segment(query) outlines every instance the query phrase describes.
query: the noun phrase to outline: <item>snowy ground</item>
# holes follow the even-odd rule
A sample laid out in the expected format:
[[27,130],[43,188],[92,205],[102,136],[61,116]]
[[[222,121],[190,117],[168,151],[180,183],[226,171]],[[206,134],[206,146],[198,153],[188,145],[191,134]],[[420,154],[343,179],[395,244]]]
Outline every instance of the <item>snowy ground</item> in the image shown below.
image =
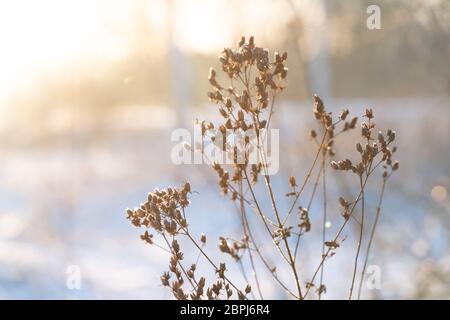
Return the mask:
[[[229,216],[235,217],[233,204],[220,196],[214,183],[215,178],[206,166],[176,166],[170,163],[170,133],[174,126],[172,113],[163,110],[162,117],[168,121],[155,121],[151,112],[141,112],[133,114],[119,114],[111,117],[111,125],[100,139],[91,139],[88,133],[70,135],[55,143],[43,145],[0,146],[0,298],[50,299],[119,298],[130,299],[171,298],[170,294],[160,286],[159,277],[166,268],[167,260],[165,254],[144,244],[139,238],[140,231],[133,228],[125,218],[124,209],[139,204],[153,188],[176,184],[189,178],[198,194],[194,194],[192,206],[189,211],[192,226],[198,225],[196,232],[206,231],[211,241],[208,249],[214,252],[217,237],[221,234],[234,234],[239,232],[239,223]],[[419,98],[375,101],[361,100],[335,100],[336,112],[347,106],[352,112],[361,114],[364,107],[373,107],[379,123],[397,130],[401,171],[389,187],[373,260],[383,270],[383,286],[381,291],[371,293],[371,297],[403,298],[413,296],[417,290],[421,269],[437,265],[450,273],[449,239],[450,213],[449,195],[443,201],[436,201],[429,197],[433,187],[440,184],[450,191],[450,130],[448,124],[450,113],[448,98]],[[309,104],[297,105],[286,103],[278,111],[274,126],[279,127],[283,145],[282,170],[274,182],[279,195],[285,194],[287,177],[294,172],[299,178],[304,175],[310,155],[306,137],[312,124]],[[352,248],[336,255],[327,267],[326,279],[329,289],[328,298],[342,297],[348,288],[349,280],[345,266]],[[82,283],[81,290],[69,290],[66,285],[68,267],[75,265],[80,268]],[[306,268],[312,269],[317,263],[318,257],[313,248],[305,248]],[[187,119],[211,118],[215,112],[192,111]],[[263,283],[270,297],[283,298],[269,283]],[[449,299],[448,290],[437,288],[439,294]],[[375,192],[368,200],[374,202]]]

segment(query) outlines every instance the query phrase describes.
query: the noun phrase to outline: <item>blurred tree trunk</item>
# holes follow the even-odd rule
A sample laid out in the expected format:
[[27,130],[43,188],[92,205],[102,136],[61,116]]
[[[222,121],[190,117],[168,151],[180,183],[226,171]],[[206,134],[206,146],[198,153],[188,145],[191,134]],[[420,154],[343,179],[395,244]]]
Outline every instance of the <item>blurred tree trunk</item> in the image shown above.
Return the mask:
[[189,58],[176,44],[175,38],[176,20],[174,6],[176,5],[173,0],[168,0],[167,3],[168,26],[167,24],[168,40],[168,52],[170,75],[169,79],[170,105],[176,112],[177,117],[176,122],[178,127],[186,128],[188,112],[193,100],[192,66]]

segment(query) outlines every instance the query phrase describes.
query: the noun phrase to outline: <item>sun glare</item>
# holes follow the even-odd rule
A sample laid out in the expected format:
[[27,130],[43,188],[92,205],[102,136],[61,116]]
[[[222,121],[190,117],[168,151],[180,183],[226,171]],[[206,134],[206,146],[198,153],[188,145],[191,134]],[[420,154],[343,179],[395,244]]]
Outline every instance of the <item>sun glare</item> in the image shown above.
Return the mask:
[[[252,0],[242,4],[237,1],[181,0],[122,1],[100,0],[42,0],[38,1],[26,0],[0,1],[0,110],[6,106],[9,96],[22,94],[31,88],[36,89],[36,83],[46,76],[59,75],[64,78],[77,76],[82,67],[91,71],[90,65],[99,68],[99,63],[122,58],[133,49],[131,44],[137,38],[137,42],[148,41],[153,52],[164,52],[170,45],[174,45],[186,52],[213,54],[222,50],[223,46],[234,44],[235,39],[242,34],[250,34],[258,36],[276,33],[275,29],[268,30],[265,24],[256,30],[255,26],[259,20],[269,21],[279,14],[279,6],[271,1]],[[245,12],[246,19],[240,21],[236,12]],[[150,29],[141,28],[142,16]],[[262,10],[268,6],[272,6],[270,10]],[[172,30],[172,38],[168,31]]]
[[174,39],[177,45],[188,51],[192,51],[202,53],[215,53],[219,51],[223,48],[223,44],[232,42],[235,38],[232,33],[234,24],[234,17],[228,14],[223,8],[224,3],[220,1],[212,1],[200,0],[198,1],[180,1],[176,2],[176,6],[173,11],[174,31]]
[[44,0],[36,1],[29,1],[20,0],[16,1],[0,1],[0,37],[2,41],[0,53],[0,100],[18,87],[22,88],[32,85],[38,76],[52,71],[69,61],[81,61],[87,58],[112,58],[120,54],[120,44],[107,31],[99,18],[102,6],[102,1],[89,1],[85,0],[71,1]]

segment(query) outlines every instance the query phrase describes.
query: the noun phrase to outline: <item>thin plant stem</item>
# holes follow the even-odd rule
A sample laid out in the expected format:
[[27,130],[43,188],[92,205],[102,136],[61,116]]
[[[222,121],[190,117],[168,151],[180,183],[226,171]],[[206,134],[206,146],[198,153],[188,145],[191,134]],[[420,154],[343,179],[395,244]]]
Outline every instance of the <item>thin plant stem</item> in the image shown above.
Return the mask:
[[327,134],[326,130],[325,132],[322,139],[317,151],[313,162],[307,174],[299,191],[296,195],[288,213],[284,220],[283,224],[285,223],[291,214],[296,205],[297,202],[300,196],[304,190],[307,183],[308,182],[314,168],[316,164],[323,146]]
[[360,176],[360,185],[362,194],[361,201],[361,221],[359,237],[358,242],[357,249],[354,262],[354,268],[353,272],[351,285],[349,295],[349,300],[351,300],[357,271],[359,258],[360,251],[363,239],[364,226],[365,206],[365,195],[362,176]]
[[272,276],[276,281],[286,292],[292,296],[297,299],[299,299],[292,291],[287,288],[285,284],[278,278],[273,270],[273,269],[269,264],[264,256],[261,252],[256,244],[256,242],[248,220],[247,214],[245,214],[244,217],[244,221],[247,227],[247,231],[251,241],[255,247],[254,249],[258,256]]
[[[248,227],[248,223],[246,223],[246,212],[244,202],[241,197],[240,204],[240,210],[242,222],[244,233],[246,239],[247,245],[248,247],[248,240],[249,236]],[[253,273],[255,281],[259,296],[263,301],[263,296],[255,266],[252,253],[250,249],[248,251],[249,258]],[[242,179],[239,184],[239,190],[240,194],[243,194],[243,190]]]
[[[188,280],[188,281],[191,285],[193,289],[195,289],[197,284],[197,282],[195,286],[194,284],[190,278],[190,276],[189,278],[185,269],[179,260],[177,262],[183,273]],[[162,233],[163,238],[165,241],[172,255],[176,254],[173,251],[172,246],[171,246],[169,241],[164,233]],[[194,280],[195,282],[195,279]]]
[[[258,148],[262,154],[263,167],[265,171],[264,178],[269,195],[272,206],[276,219],[278,223],[278,226],[281,230],[283,227],[283,223],[280,216],[279,212],[278,212],[275,199],[267,169],[267,162],[265,158],[265,153],[261,144],[258,135]],[[293,256],[286,236],[283,235],[282,237],[288,257],[288,263],[290,266],[295,280],[298,293],[301,300],[302,298],[302,293],[301,286],[294,258]]]
[[[307,208],[308,212],[309,212],[310,209],[315,196],[316,192],[323,169],[324,169],[323,166],[321,166],[318,173],[316,178],[314,184],[311,196],[310,197]],[[302,235],[302,233],[299,233],[297,236],[296,244],[294,252],[294,256],[296,260],[300,239]]]
[[252,196],[257,209],[257,211],[262,219],[263,222],[265,227],[269,234],[273,242],[284,259],[286,261],[289,263],[288,259],[283,252],[278,244],[274,241],[273,237],[272,232],[266,221],[258,202],[252,186],[248,177],[246,170],[244,170],[244,177],[249,187],[250,192]]
[[365,257],[365,259],[361,273],[360,281],[359,285],[358,294],[358,299],[359,301],[362,291],[362,286],[367,265],[370,251],[378,223],[380,217],[382,201],[383,200],[385,187],[387,180],[387,178],[383,178],[383,181],[379,198],[378,203],[375,219],[374,223],[372,227],[369,241],[367,247]]
[[[321,267],[328,256],[332,249],[330,246],[326,251],[324,256],[322,256],[321,260],[318,267],[316,268],[312,277],[308,283],[313,284],[315,279],[317,276],[319,272]],[[332,242],[336,242],[339,238],[348,222],[350,218],[350,217],[347,220],[346,218],[337,232]],[[354,210],[361,197],[362,193],[362,188],[359,192],[358,196],[354,203],[353,203],[349,213],[349,216],[353,215]],[[304,297],[305,298],[310,290],[311,286],[309,286],[306,291]],[[367,177],[368,179],[367,175],[366,178],[363,184],[364,187],[367,182]]]
[[[327,214],[327,200],[326,179],[326,171],[325,164],[326,156],[324,152],[323,157],[322,165],[323,169],[323,176],[322,174],[323,182],[323,211],[322,232],[322,257],[325,253],[326,230]],[[321,299],[322,291],[323,280],[324,272],[325,262],[324,262],[321,267],[320,281],[318,298]]]
[[[205,258],[213,267],[216,271],[220,269],[216,266],[216,265],[211,259],[197,243],[195,239],[191,236],[189,232],[185,229],[185,234],[197,248],[202,254]],[[237,292],[242,293],[232,281],[226,276],[224,276],[224,278]]]

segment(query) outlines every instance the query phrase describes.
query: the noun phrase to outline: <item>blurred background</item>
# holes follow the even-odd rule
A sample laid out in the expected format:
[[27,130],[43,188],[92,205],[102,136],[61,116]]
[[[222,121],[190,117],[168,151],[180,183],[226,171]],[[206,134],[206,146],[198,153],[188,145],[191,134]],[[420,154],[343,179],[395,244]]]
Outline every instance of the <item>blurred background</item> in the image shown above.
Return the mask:
[[[220,196],[215,175],[206,165],[176,166],[170,160],[172,130],[179,127],[192,129],[195,119],[218,120],[218,112],[207,100],[209,66],[220,69],[217,57],[224,47],[234,47],[241,35],[254,35],[257,45],[288,54],[288,86],[278,103],[273,126],[279,129],[283,147],[281,170],[273,182],[280,197],[288,191],[287,178],[292,175],[303,178],[312,159],[314,146],[308,139],[308,131],[315,126],[312,114],[312,94],[320,94],[328,108],[337,113],[348,107],[352,114],[362,115],[365,108],[373,107],[379,128],[396,130],[401,169],[388,184],[381,221],[370,263],[380,266],[382,273],[382,290],[365,291],[365,298],[450,298],[450,130],[449,126],[450,64],[450,2],[446,0],[351,1],[325,0],[126,0],[48,0],[34,1],[0,1],[0,299],[32,299],[171,298],[170,293],[160,285],[159,277],[167,267],[167,255],[139,241],[140,230],[132,228],[123,211],[142,202],[149,191],[190,180],[195,191],[188,215],[197,232],[205,231],[210,239],[208,250],[216,252],[216,241],[220,233],[239,234],[240,228],[231,201]],[[345,297],[351,280],[348,261],[354,253],[354,246],[337,253],[326,269],[327,298]],[[381,29],[370,30],[366,24],[368,6],[376,4],[381,8]],[[68,266],[80,266],[81,290],[71,290],[66,286]],[[283,293],[269,283],[263,285],[269,298],[284,298]],[[316,266],[320,256],[312,249],[306,268]],[[340,221],[337,211],[328,224],[332,234]],[[313,224],[321,219],[320,208],[312,209]],[[377,196],[376,188],[367,198],[374,209]],[[343,149],[350,154],[354,147],[343,144]]]

